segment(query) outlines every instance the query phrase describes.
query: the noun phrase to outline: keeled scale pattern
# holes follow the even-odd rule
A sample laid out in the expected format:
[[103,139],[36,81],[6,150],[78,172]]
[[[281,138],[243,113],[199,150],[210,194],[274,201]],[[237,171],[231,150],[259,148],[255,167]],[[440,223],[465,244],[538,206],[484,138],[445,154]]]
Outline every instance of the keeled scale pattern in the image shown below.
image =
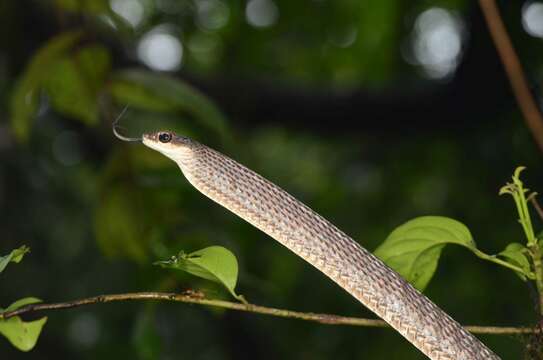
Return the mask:
[[278,241],[321,271],[393,327],[431,359],[446,360],[500,359],[494,353],[432,302],[381,261],[332,224],[283,190],[254,172],[216,151],[191,140],[182,154],[176,161],[189,182],[205,195],[225,207]]

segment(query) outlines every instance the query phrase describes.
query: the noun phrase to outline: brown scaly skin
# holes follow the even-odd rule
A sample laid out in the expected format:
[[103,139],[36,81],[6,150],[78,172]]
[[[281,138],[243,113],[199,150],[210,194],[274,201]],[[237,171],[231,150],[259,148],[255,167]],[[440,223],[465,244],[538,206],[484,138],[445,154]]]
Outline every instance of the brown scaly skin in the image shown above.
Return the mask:
[[467,360],[500,359],[495,354],[436,305],[407,282],[397,273],[332,224],[283,190],[254,172],[224,155],[191,139],[168,132],[157,133],[143,135],[143,143],[175,161],[191,184],[202,193],[269,235],[325,274],[363,304],[387,322],[428,357],[435,360]]

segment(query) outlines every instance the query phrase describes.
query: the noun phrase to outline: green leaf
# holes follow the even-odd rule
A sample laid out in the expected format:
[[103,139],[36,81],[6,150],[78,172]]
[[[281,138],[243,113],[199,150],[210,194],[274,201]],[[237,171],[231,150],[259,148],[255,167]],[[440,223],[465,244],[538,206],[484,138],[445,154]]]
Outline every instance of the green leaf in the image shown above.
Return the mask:
[[[8,319],[0,319],[0,333],[4,336],[17,348],[22,351],[29,351],[33,349],[36,344],[43,327],[47,320],[47,316],[34,321],[26,322],[22,320],[19,316],[15,316]],[[6,309],[3,311],[12,311],[29,304],[38,303],[42,300],[32,297],[28,297],[17,301],[12,304]]]
[[164,98],[154,93],[142,85],[119,78],[115,78],[109,85],[109,90],[113,98],[119,103],[125,104],[134,107],[159,112],[172,112],[176,111],[177,107],[174,102],[167,98]]
[[11,124],[17,138],[21,141],[25,141],[28,139],[31,122],[33,117],[38,109],[40,88],[45,78],[50,74],[51,68],[56,62],[61,57],[77,43],[81,36],[79,31],[63,33],[51,39],[41,48],[36,53],[26,68],[24,73],[17,83],[13,92],[13,96],[11,100]]
[[56,0],[56,5],[60,8],[65,11],[70,11],[75,12],[80,10],[80,1],[78,0]]
[[29,351],[33,349],[36,344],[42,329],[47,320],[47,316],[34,321],[24,322],[20,317],[16,316],[5,320],[0,320],[0,333],[6,337],[15,347],[22,351]]
[[463,224],[453,219],[436,216],[424,216],[409,221],[395,229],[375,251],[375,255],[382,259],[385,263],[395,270],[421,291],[425,289],[435,272],[443,247],[448,243],[457,244],[472,249],[476,249],[476,245],[468,228]]
[[187,83],[164,75],[140,70],[126,70],[116,74],[111,81],[109,90],[112,96],[117,102],[135,107],[158,112],[186,112],[195,116],[195,119],[205,126],[224,136],[227,132],[226,121],[222,114],[210,100],[196,89]]
[[[528,249],[523,245],[519,243],[509,243],[503,251],[498,254],[502,258],[509,263],[519,267],[523,269],[526,273],[530,273],[530,262],[526,256]],[[517,271],[515,272],[522,280],[527,281],[526,276],[522,273]]]
[[30,127],[31,120],[37,109],[41,90],[45,89],[54,108],[61,113],[77,119],[88,125],[95,125],[98,121],[97,95],[102,87],[110,68],[109,54],[104,47],[97,45],[90,45],[81,49],[74,54],[68,53],[81,37],[79,31],[62,35],[49,41],[47,45],[38,52],[27,68],[22,79],[15,89],[12,101],[12,125],[17,136],[21,140],[27,139]]
[[26,253],[30,252],[30,248],[24,245],[14,250],[9,254],[5,256],[0,257],[0,274],[5,269],[10,262],[19,263],[22,259]]
[[59,112],[66,115],[80,120],[87,125],[93,125],[98,123],[98,110],[95,98],[87,86],[75,61],[69,57],[61,59],[53,66],[45,84],[45,88],[50,99],[52,107]]
[[85,47],[78,51],[75,56],[75,60],[80,71],[85,80],[86,86],[96,95],[103,87],[111,68],[111,59],[109,51],[104,46],[96,44],[92,44]]
[[171,268],[181,270],[205,279],[222,284],[236,299],[244,301],[242,297],[236,294],[235,291],[238,275],[238,263],[234,254],[224,247],[216,246],[212,246],[194,252],[189,254],[182,252],[166,261],[155,262],[155,264],[165,268]]

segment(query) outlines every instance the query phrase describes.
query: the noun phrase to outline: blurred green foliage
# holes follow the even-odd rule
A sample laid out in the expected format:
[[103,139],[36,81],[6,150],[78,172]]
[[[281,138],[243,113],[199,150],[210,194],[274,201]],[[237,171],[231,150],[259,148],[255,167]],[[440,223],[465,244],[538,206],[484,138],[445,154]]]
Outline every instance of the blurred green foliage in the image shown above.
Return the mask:
[[74,45],[81,34],[69,32],[70,33],[64,33],[53,39],[45,46],[38,51],[33,57],[18,85],[14,92],[12,103],[12,126],[19,139],[26,139],[30,130],[30,121],[34,117],[38,107],[40,88],[46,80],[50,70],[57,67],[57,63],[64,53],[68,51],[70,47]]
[[[541,189],[541,158],[515,107],[500,69],[489,77],[477,78],[498,62],[489,40],[472,29],[485,29],[475,2],[455,1],[274,1],[278,16],[270,26],[255,27],[247,20],[247,1],[137,0],[140,19],[123,17],[128,1],[25,0],[0,3],[0,101],[4,115],[0,121],[0,254],[27,243],[33,254],[21,266],[7,267],[0,283],[0,305],[31,294],[51,302],[99,294],[146,290],[169,291],[202,287],[209,297],[226,297],[226,290],[179,272],[164,272],[151,262],[211,245],[220,245],[232,250],[239,259],[239,291],[256,303],[297,310],[363,316],[373,316],[320,274],[274,242],[194,191],[171,161],[141,146],[119,142],[111,133],[111,122],[126,105],[130,105],[120,124],[128,136],[167,127],[221,150],[288,190],[373,251],[393,229],[409,219],[424,215],[444,215],[468,225],[480,249],[495,254],[512,242],[522,242],[510,203],[499,199],[496,192],[517,164],[529,166],[528,182]],[[320,325],[181,305],[126,303],[53,313],[32,357],[38,359],[56,357],[87,359],[129,357],[144,359],[277,359],[383,358],[422,359],[422,355],[393,331]],[[334,96],[352,91],[365,93],[385,110],[403,98],[422,107],[434,91],[453,100],[467,91],[473,103],[460,103],[462,117],[456,124],[443,124],[444,113],[432,113],[424,124],[402,124],[404,113],[367,113],[352,128],[330,111],[327,132],[317,130],[320,124],[302,112],[266,124],[260,121],[269,114],[262,113],[242,124],[233,113],[222,113],[231,103],[220,102],[223,94],[243,108],[256,108],[259,104],[244,102],[244,92],[227,80],[263,80],[274,88],[291,87],[307,99],[322,91]],[[468,255],[459,247],[446,247],[426,294],[462,323],[524,325],[536,322],[530,291],[515,275]],[[461,19],[466,34],[461,47],[466,52],[456,72],[438,80],[429,78],[423,65],[410,60],[416,21],[421,13],[438,7]],[[145,69],[138,51],[144,36],[162,31],[180,41],[182,52],[179,68],[169,73]],[[527,36],[521,27],[521,4],[503,3],[506,22],[533,85],[542,81],[541,39]],[[523,348],[522,338],[485,336],[480,338],[504,358],[519,358]],[[254,87],[249,92],[263,92],[262,100],[278,108],[290,106],[276,101],[271,90]],[[23,356],[4,342],[0,343],[0,358],[19,359]],[[472,86],[483,81],[488,93],[469,93]],[[205,90],[209,82],[220,90],[212,100]],[[478,56],[469,54],[470,41],[477,41]],[[491,97],[492,91],[503,88],[507,98]],[[462,66],[467,62],[475,69],[467,74]],[[375,131],[371,124],[392,123]],[[359,107],[354,96],[348,108]]]

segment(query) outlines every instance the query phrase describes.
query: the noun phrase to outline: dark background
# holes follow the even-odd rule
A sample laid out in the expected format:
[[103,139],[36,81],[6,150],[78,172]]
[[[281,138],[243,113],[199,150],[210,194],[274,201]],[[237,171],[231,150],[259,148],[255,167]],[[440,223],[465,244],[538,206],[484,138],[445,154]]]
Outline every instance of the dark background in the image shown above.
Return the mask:
[[[529,187],[543,192],[541,157],[517,107],[477,2],[456,0],[428,1],[377,0],[367,1],[210,0],[2,1],[0,5],[0,255],[26,243],[33,250],[20,265],[11,265],[0,276],[0,305],[4,307],[17,299],[33,295],[50,302],[108,293],[202,289],[212,298],[229,298],[223,290],[199,279],[154,267],[151,262],[211,245],[222,245],[233,251],[241,264],[238,291],[256,304],[296,310],[368,317],[373,315],[311,267],[255,229],[200,195],[188,185],[174,164],[140,145],[126,144],[113,137],[110,128],[112,118],[123,108],[125,96],[115,91],[115,80],[125,69],[154,70],[202,91],[223,114],[209,115],[211,104],[190,103],[186,108],[153,104],[146,92],[131,105],[121,122],[133,133],[165,123],[239,160],[294,194],[373,251],[396,226],[419,215],[442,215],[458,219],[469,227],[480,249],[496,254],[511,241],[524,242],[512,200],[496,194],[518,164],[529,167],[524,177]],[[36,348],[28,354],[19,353],[1,339],[0,358],[155,359],[421,359],[425,357],[393,330],[324,325],[180,304],[116,303],[48,313],[49,319]],[[461,247],[446,247],[437,271],[425,293],[462,324],[529,326],[536,321],[532,291],[514,273],[479,259]],[[543,70],[543,2],[501,1],[500,9],[537,101]],[[37,64],[33,75],[27,71],[36,54],[55,37],[77,29],[83,36],[57,62]],[[479,336],[504,359],[522,358],[524,338],[511,336]],[[91,46],[96,72],[68,71],[72,57]],[[26,79],[34,88],[27,100],[16,93]]]

